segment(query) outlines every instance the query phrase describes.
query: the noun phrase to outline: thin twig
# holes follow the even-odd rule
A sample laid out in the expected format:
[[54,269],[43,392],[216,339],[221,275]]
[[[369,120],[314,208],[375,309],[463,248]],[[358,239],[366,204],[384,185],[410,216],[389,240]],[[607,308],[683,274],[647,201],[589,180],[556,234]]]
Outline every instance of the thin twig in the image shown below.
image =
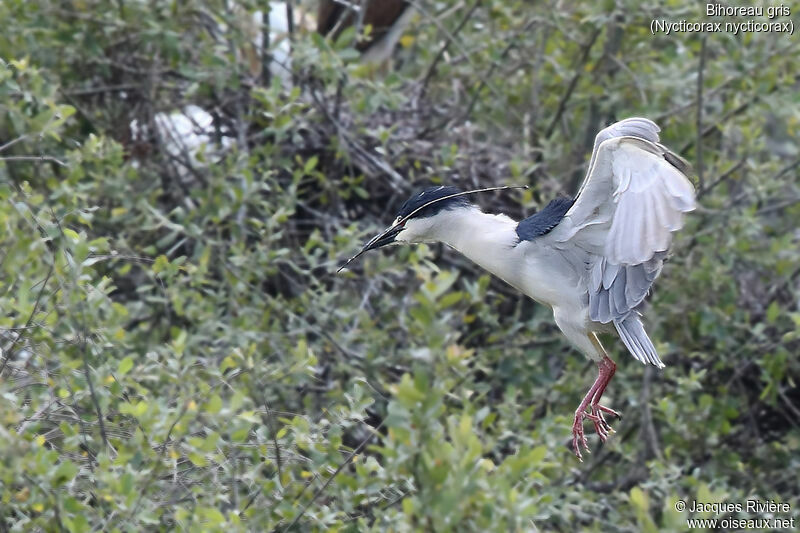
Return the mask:
[[9,148],[15,144],[24,140],[28,138],[28,137],[29,136],[24,134],[6,143],[1,146],[0,147],[0,152],[1,152]]
[[[480,4],[482,0],[476,0],[469,9],[466,14],[452,33],[446,36],[447,38],[444,45],[440,49],[428,69],[422,83],[420,91],[420,100],[424,99],[426,94],[428,85],[445,53],[457,35],[466,24],[474,12]],[[421,7],[416,6],[418,10]]]
[[[268,430],[270,431],[275,451],[275,455],[278,478],[279,485],[283,488],[282,461],[279,444],[277,438],[277,432],[275,426],[275,415],[265,398],[262,402],[264,406],[267,419]],[[251,493],[246,504],[241,510],[242,513],[246,511],[255,501],[257,497],[263,493],[263,488],[259,487]]]
[[578,81],[584,70],[583,66],[586,64],[591,50],[603,29],[599,26],[591,35],[587,43],[583,45],[580,58],[575,67],[575,72],[567,88],[559,102],[556,113],[546,131],[545,137],[550,137],[554,131],[566,108],[566,106],[574,91]]
[[350,454],[347,458],[334,472],[323,485],[315,493],[307,504],[303,508],[289,525],[285,531],[290,531],[299,521],[308,509],[327,488],[341,471],[350,464],[356,455],[360,453],[363,449],[377,432],[383,425],[384,425],[385,419],[373,429]]
[[[237,138],[238,149],[246,161],[249,157],[249,150],[247,142],[247,122],[245,114],[245,107],[248,103],[242,100],[247,99],[247,92],[239,94],[233,103],[235,118],[235,127]],[[239,185],[241,189],[242,199],[236,214],[235,219],[240,235],[239,237],[243,242],[246,238],[246,232],[245,221],[247,214],[247,209],[248,185],[246,173],[240,171],[241,176],[239,181]],[[230,52],[233,57],[237,56],[239,52],[233,39],[230,39],[228,43]],[[267,14],[267,20],[269,20],[269,14]],[[239,162],[243,158],[239,158]]]
[[[753,67],[729,77],[718,85],[711,89],[705,92],[705,98],[708,99],[735,82],[752,77],[753,73],[763,68],[763,65],[767,63],[777,56],[794,57],[790,52],[796,43],[792,43],[774,51],[762,62],[756,62]],[[696,99],[679,105],[657,116],[653,119],[657,124],[670,117],[693,107],[697,104]]]
[[[25,324],[24,329],[27,330],[31,325],[33,318],[38,311],[40,302],[48,282],[53,272],[55,259],[54,257],[44,281],[40,289],[33,308]],[[12,345],[1,366],[0,367],[0,374],[1,376],[6,367],[9,360],[11,360],[15,354],[14,348],[22,335],[20,334],[12,341]]]
[[110,444],[107,435],[102,411],[93,383],[90,372],[90,367],[88,361],[85,322],[85,315],[84,318],[83,330],[81,336],[81,344],[83,364],[83,371],[89,387],[91,397],[98,419],[99,428],[102,440],[106,448],[114,451],[114,449]]
[[[726,113],[721,117],[710,124],[705,126],[702,131],[702,136],[705,137],[715,131],[722,124],[746,110],[754,103],[761,98],[768,96],[776,92],[779,88],[791,85],[800,81],[800,76],[793,76],[790,83],[783,84],[775,83],[768,91],[761,93],[754,93],[750,99],[744,102],[735,108]],[[677,152],[682,155],[696,142],[693,140],[688,140]]]
[[756,211],[756,215],[762,215],[770,213],[781,210],[796,204],[800,202],[800,196],[795,198],[791,198],[762,208]]
[[[761,94],[755,94],[751,99],[746,101],[721,117],[720,118],[705,126],[700,134],[703,138],[717,130],[719,126],[725,123],[730,119],[741,113],[745,110],[762,96]],[[696,145],[696,140],[693,139],[686,142],[677,152],[682,155],[686,153],[692,145]]]
[[698,71],[697,92],[696,131],[697,129],[696,146],[696,165],[699,189],[704,189],[703,163],[703,147],[702,143],[703,139],[702,130],[703,132],[702,122],[703,100],[703,84],[706,54],[706,47],[707,35],[704,34],[701,40],[701,47]]
[[747,159],[747,155],[744,155],[737,163],[725,172],[712,182],[709,183],[707,187],[700,186],[699,191],[697,197],[702,197],[703,196],[712,190],[718,185],[728,179],[744,165]]
[[525,24],[522,28],[511,37],[509,43],[501,53],[497,61],[493,61],[491,66],[485,76],[482,77],[478,86],[474,92],[471,100],[461,120],[462,123],[468,120],[479,98],[481,91],[491,77],[501,61],[505,59],[509,52],[516,46],[518,37],[522,34],[527,32],[536,20],[531,20]]
[[[89,388],[90,394],[98,419],[99,428],[102,440],[107,450],[115,451],[108,440],[102,410],[96,393],[91,375],[87,351],[87,332],[85,312],[85,304],[80,305],[81,327],[81,348],[84,374]],[[66,238],[60,221],[51,208],[50,210],[51,216],[56,224],[62,239]],[[66,255],[66,250],[63,251]]]
[[371,153],[348,134],[344,126],[335,119],[321,100],[315,91],[311,88],[310,93],[311,97],[328,120],[336,129],[338,134],[345,142],[349,146],[368,163],[387,174],[392,179],[389,183],[396,190],[401,191],[406,181],[400,174],[396,171],[383,159]]
[[63,167],[67,167],[67,164],[56,158],[52,156],[40,155],[42,156],[10,156],[0,157],[0,161],[30,161],[51,162],[55,163]]
[[66,531],[63,524],[60,513],[60,508],[58,498],[58,493],[55,491],[46,489],[32,477],[27,474],[23,473],[23,476],[28,483],[29,486],[35,486],[46,496],[50,496],[53,500],[52,507],[54,514],[55,525],[57,525],[59,531]]
[[643,376],[643,383],[640,396],[641,414],[641,425],[640,430],[643,435],[643,440],[645,445],[641,450],[644,461],[654,456],[663,461],[663,456],[661,452],[655,427],[653,423],[652,412],[650,406],[650,386],[654,370],[652,366],[646,366]]
[[[797,422],[800,422],[800,410],[793,403],[791,399],[786,394],[782,387],[778,386],[777,389],[778,394],[785,404],[788,410],[797,418]],[[792,420],[794,426],[798,428],[798,424]]]
[[786,174],[790,172],[797,167],[800,166],[800,157],[793,162],[788,165],[779,171],[773,179],[773,181],[782,178]]
[[[85,96],[110,92],[123,92],[123,91],[139,89],[141,85],[135,84],[121,84],[115,85],[89,87],[85,88],[65,89],[62,93],[72,96]],[[170,87],[162,86],[165,89],[170,89]]]

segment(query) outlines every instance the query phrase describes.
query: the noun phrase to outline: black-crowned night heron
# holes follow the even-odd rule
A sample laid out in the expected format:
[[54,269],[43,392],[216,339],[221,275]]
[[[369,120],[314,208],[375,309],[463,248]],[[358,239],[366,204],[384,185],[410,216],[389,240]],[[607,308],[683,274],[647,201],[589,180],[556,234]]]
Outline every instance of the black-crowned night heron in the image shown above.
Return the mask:
[[644,118],[629,118],[604,129],[596,137],[588,173],[575,199],[557,198],[535,214],[517,223],[506,215],[486,214],[465,197],[475,191],[461,192],[453,187],[433,187],[411,197],[403,206],[391,227],[368,242],[360,253],[392,243],[443,242],[530,297],[552,308],[556,325],[573,345],[598,364],[598,377],[576,410],[572,427],[574,452],[580,460],[582,447],[589,450],[583,429],[584,418],[591,420],[601,441],[606,441],[611,429],[603,414],[620,417],[617,412],[598,403],[617,368],[597,338],[597,332],[617,332],[633,358],[660,368],[664,366],[643,326],[639,309],[660,272],[674,233],[683,226],[683,214],[695,208],[694,188],[687,177],[688,164],[659,143],[658,125]]

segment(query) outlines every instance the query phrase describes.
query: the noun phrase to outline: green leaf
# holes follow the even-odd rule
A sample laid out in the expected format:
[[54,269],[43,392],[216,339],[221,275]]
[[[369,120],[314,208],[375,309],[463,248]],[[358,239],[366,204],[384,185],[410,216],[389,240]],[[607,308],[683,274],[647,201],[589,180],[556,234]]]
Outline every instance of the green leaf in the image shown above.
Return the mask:
[[157,257],[153,264],[151,268],[154,273],[158,274],[166,270],[169,265],[169,261],[166,256],[162,254]]
[[303,169],[305,174],[308,174],[312,172],[316,167],[318,163],[318,157],[315,155],[306,160],[306,161]]
[[190,452],[187,456],[190,461],[197,467],[203,467],[207,465],[207,461],[204,455],[197,452]]
[[545,445],[541,445],[532,449],[529,453],[529,459],[533,465],[540,463],[546,456],[549,448]]
[[642,512],[647,513],[649,509],[649,501],[647,496],[645,492],[638,487],[633,487],[630,492],[630,500],[632,505]]
[[132,356],[128,356],[121,360],[118,366],[117,373],[118,376],[124,376],[133,368],[134,364],[134,360]]
[[774,324],[780,315],[781,309],[779,303],[775,299],[768,307],[766,313],[766,318],[768,323]]
[[414,383],[410,374],[407,373],[402,376],[400,383],[396,387],[396,396],[400,402],[406,405],[411,406],[425,399],[425,394],[418,390]]
[[219,412],[223,406],[223,402],[220,396],[214,393],[210,398],[205,407],[206,412],[211,414],[215,414]]
[[60,486],[73,480],[77,474],[79,470],[75,464],[69,460],[63,460],[56,469],[53,475],[53,486]]
[[71,240],[76,243],[80,241],[81,239],[80,235],[75,231],[69,228],[63,228],[63,231],[62,229],[64,235]]

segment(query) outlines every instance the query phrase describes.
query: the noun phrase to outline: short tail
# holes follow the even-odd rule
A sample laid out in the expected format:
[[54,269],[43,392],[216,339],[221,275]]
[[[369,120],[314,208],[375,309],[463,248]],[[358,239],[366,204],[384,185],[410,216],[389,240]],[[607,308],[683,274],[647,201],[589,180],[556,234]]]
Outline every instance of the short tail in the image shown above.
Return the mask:
[[639,314],[634,311],[621,321],[614,321],[614,324],[622,340],[634,358],[645,364],[649,363],[659,368],[663,368],[665,366],[660,359],[652,342],[645,331],[642,323]]

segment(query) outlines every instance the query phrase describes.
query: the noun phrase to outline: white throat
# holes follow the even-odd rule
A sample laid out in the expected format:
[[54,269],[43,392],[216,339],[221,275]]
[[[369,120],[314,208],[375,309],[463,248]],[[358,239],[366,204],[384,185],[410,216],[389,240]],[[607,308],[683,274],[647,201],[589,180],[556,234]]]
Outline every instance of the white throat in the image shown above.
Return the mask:
[[486,214],[474,206],[466,208],[450,209],[437,214],[435,224],[428,228],[427,235],[430,239],[442,242],[452,247],[477,264],[512,285],[519,286],[519,263],[510,259],[519,240],[516,231],[517,222],[505,215]]

